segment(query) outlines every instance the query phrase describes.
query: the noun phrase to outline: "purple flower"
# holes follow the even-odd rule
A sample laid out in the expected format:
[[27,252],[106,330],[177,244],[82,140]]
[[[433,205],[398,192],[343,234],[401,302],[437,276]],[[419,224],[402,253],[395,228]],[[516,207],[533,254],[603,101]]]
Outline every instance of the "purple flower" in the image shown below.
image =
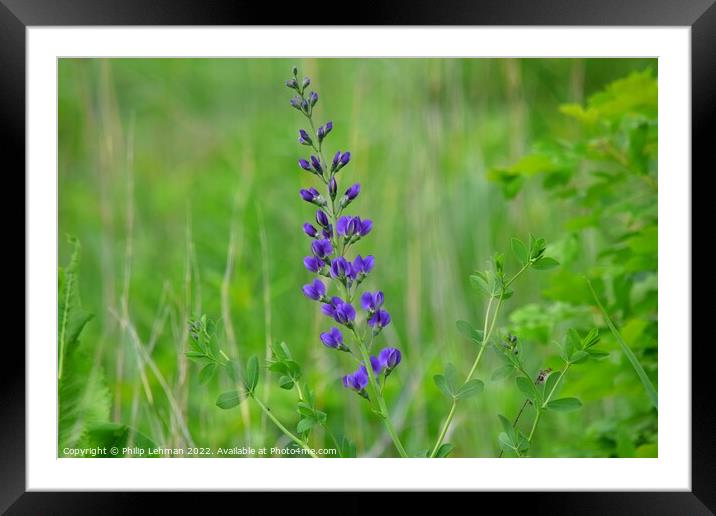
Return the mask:
[[307,88],[306,87],[311,84],[309,83],[311,82],[309,77],[304,77],[303,82],[303,88]]
[[312,145],[312,141],[310,137],[307,132],[303,129],[299,129],[299,135],[298,142],[303,145]]
[[362,274],[366,275],[373,269],[374,265],[374,257],[371,255],[362,258],[361,255],[357,255],[353,262],[353,269],[356,274]]
[[296,79],[294,78],[293,78],[286,81],[286,86],[293,89],[297,89],[298,87],[298,83]]
[[378,358],[374,356],[370,356],[370,359],[371,367],[375,375],[379,375],[383,368],[384,367],[382,363]]
[[312,155],[310,157],[311,163],[313,167],[317,174],[321,174],[323,170],[321,166],[320,161],[316,156]]
[[309,96],[308,100],[311,106],[315,106],[318,100],[318,95],[316,92],[312,91],[311,91],[309,95]]
[[340,163],[341,167],[342,167],[348,164],[351,158],[351,156],[350,152],[346,152],[341,155],[340,159]]
[[340,256],[333,260],[331,264],[331,276],[336,279],[345,279],[347,274],[351,272],[351,264],[344,257]]
[[303,229],[306,234],[310,237],[314,238],[318,235],[318,231],[317,230],[314,226],[309,223],[304,223],[303,225]]
[[345,302],[335,307],[335,313],[334,318],[338,323],[343,324],[350,327],[355,319],[356,313],[355,308],[350,304]]
[[314,273],[318,273],[324,265],[322,261],[318,258],[314,256],[308,256],[304,258],[303,263],[307,270]]
[[338,234],[345,237],[350,237],[356,233],[360,227],[361,222],[359,217],[355,217],[347,216],[343,216],[338,219],[336,225],[336,229]]
[[301,108],[302,100],[300,96],[296,96],[289,100],[291,106],[295,108],[300,110]]
[[335,200],[337,193],[337,183],[335,179],[335,177],[331,177],[329,181],[328,188],[329,186],[329,193],[332,200]]
[[368,384],[369,379],[367,370],[365,365],[361,365],[357,371],[352,374],[345,375],[343,378],[343,383],[344,387],[352,389],[358,391],[359,393],[363,391]]
[[301,189],[299,193],[302,199],[307,202],[320,206],[324,206],[327,204],[320,194],[317,189],[312,187],[308,189]]
[[390,324],[391,320],[390,314],[386,310],[380,309],[373,313],[368,320],[368,324],[375,330],[373,331],[379,332],[383,328]]
[[341,155],[341,151],[339,149],[334,156],[332,163],[331,171],[335,171],[339,164]]
[[324,345],[330,348],[342,350],[347,350],[347,348],[344,344],[343,340],[343,336],[339,329],[333,326],[328,332],[321,333],[320,338]]
[[320,210],[319,209],[316,213],[316,221],[320,226],[324,227],[324,228],[329,226],[330,225],[328,217],[324,211]]
[[311,249],[314,255],[318,258],[322,259],[327,257],[333,253],[333,249],[330,241],[326,239],[322,239],[313,241],[311,245]]
[[301,168],[307,171],[312,172],[312,170],[310,164],[307,160],[303,159],[299,159],[298,163]]
[[318,301],[324,298],[326,292],[326,288],[322,281],[318,279],[314,279],[312,283],[303,286],[303,292],[305,296],[313,300]]
[[367,311],[372,314],[382,307],[384,300],[384,295],[382,291],[378,291],[374,293],[368,292],[364,292],[361,298],[361,306]]
[[348,201],[352,201],[353,200],[357,197],[360,192],[360,185],[361,184],[358,183],[354,184],[346,190],[345,195]]
[[383,369],[387,369],[389,371],[395,368],[400,362],[402,357],[401,353],[398,349],[390,347],[386,347],[379,352],[378,359]]
[[367,219],[360,221],[360,227],[359,227],[357,232],[361,237],[365,236],[371,232],[373,224],[372,220],[368,219]]

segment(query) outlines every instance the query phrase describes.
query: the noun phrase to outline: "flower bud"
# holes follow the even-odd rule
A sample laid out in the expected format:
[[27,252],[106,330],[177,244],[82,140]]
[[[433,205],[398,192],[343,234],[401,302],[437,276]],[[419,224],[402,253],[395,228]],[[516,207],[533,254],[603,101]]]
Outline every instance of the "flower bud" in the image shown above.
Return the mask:
[[337,183],[334,177],[331,177],[330,181],[329,182],[329,192],[332,200],[335,200],[337,193]]
[[306,234],[310,237],[314,238],[318,235],[318,231],[314,226],[309,223],[304,223],[303,225],[303,229]]
[[312,172],[310,164],[308,161],[308,160],[303,159],[299,159],[298,163],[301,168],[307,171]]
[[309,95],[309,99],[308,100],[312,108],[317,103],[318,99],[318,95],[317,93],[312,91]]
[[316,156],[312,155],[311,154],[310,158],[313,168],[318,175],[321,175],[323,171],[320,161]]
[[298,142],[303,145],[308,145],[308,146],[312,145],[312,140],[309,135],[304,129],[300,129],[299,131],[299,135]]
[[325,228],[329,226],[330,224],[328,217],[324,211],[322,210],[318,210],[316,214],[316,221],[320,226]]
[[296,79],[294,78],[286,81],[286,86],[293,89],[297,89],[298,88],[298,84]]
[[292,75],[293,73],[294,77],[296,77],[298,73],[298,68],[295,66],[293,66],[292,69]]
[[309,82],[311,82],[309,77],[304,77],[302,85],[304,89],[305,88],[311,83]]

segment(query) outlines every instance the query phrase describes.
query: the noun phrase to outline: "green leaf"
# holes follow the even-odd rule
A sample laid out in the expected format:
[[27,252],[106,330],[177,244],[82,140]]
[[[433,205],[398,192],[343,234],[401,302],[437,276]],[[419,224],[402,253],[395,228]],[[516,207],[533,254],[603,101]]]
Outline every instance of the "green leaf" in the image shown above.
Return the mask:
[[312,406],[304,402],[299,402],[297,406],[298,413],[303,416],[313,416],[314,412],[314,410]]
[[456,321],[456,326],[459,332],[465,337],[477,343],[481,343],[483,336],[483,332],[472,327],[472,326],[469,322],[461,320]]
[[280,388],[287,390],[291,390],[293,388],[294,384],[294,380],[287,376],[281,376],[279,379],[279,384]]
[[300,420],[297,425],[297,433],[301,434],[308,431],[318,423],[316,419],[312,417],[307,417]]
[[232,390],[220,394],[216,401],[216,405],[220,408],[225,410],[230,409],[238,405],[247,398],[248,394],[245,390]]
[[249,392],[253,392],[258,382],[259,376],[259,370],[258,359],[256,355],[252,355],[247,362],[246,369],[245,384],[246,388]]
[[544,389],[544,397],[550,396],[550,393],[552,393],[555,386],[559,380],[562,373],[558,371],[549,374],[545,382]]
[[478,379],[472,379],[459,388],[455,395],[455,399],[465,399],[476,395],[482,392],[484,388],[483,382]]
[[[89,424],[77,447],[88,448],[105,448],[109,450],[114,447],[120,450],[129,447],[137,447],[145,450],[158,447],[152,439],[141,433],[123,424],[107,422]],[[97,458],[120,458],[124,456],[122,453],[115,455],[110,454],[106,455],[98,455]]]
[[205,384],[209,382],[214,376],[217,370],[217,364],[212,362],[204,366],[201,370],[199,374],[199,380],[200,384]]
[[515,430],[512,423],[505,417],[501,415],[498,415],[503,429],[505,434],[510,437],[510,441],[514,441],[515,437]]
[[549,257],[543,257],[532,263],[532,267],[537,270],[547,270],[559,266],[559,262],[553,258]]
[[585,361],[591,355],[586,351],[580,350],[575,352],[570,356],[569,362],[573,364],[577,364]]
[[450,452],[454,449],[453,445],[449,443],[445,443],[440,446],[436,452],[435,457],[436,458],[443,458],[447,457]]
[[599,361],[604,359],[608,357],[610,353],[597,350],[589,350],[588,353],[591,359]]
[[454,396],[453,392],[450,387],[444,375],[435,375],[433,378],[436,385],[447,397],[452,399]]
[[469,277],[470,282],[473,287],[487,295],[490,296],[492,295],[492,291],[488,283],[487,276],[481,272],[477,272]]
[[553,400],[548,403],[546,407],[553,410],[560,411],[570,411],[579,409],[583,404],[576,398],[560,398],[562,399]]
[[455,393],[459,387],[460,387],[461,383],[458,377],[458,373],[456,367],[451,363],[447,363],[445,370],[445,378],[449,386],[452,393]]
[[491,376],[491,380],[496,381],[503,379],[509,376],[513,372],[514,368],[512,365],[505,365],[495,370]]
[[518,389],[522,392],[525,397],[534,402],[536,401],[537,397],[537,392],[534,383],[529,379],[523,376],[516,377],[516,382]]
[[500,443],[502,448],[505,449],[515,450],[517,447],[508,434],[504,432],[502,432],[498,435],[498,439]]
[[598,297],[589,279],[586,279],[587,283],[591,291],[595,301],[615,339],[620,345],[624,353],[627,357],[640,380],[646,392],[649,399],[654,407],[658,410],[658,398],[656,390],[647,375],[641,364],[631,349],[626,343],[613,323],[610,318]]
[[524,265],[528,262],[529,258],[529,254],[528,250],[526,246],[520,239],[516,238],[511,238],[511,247],[512,251],[519,263]]

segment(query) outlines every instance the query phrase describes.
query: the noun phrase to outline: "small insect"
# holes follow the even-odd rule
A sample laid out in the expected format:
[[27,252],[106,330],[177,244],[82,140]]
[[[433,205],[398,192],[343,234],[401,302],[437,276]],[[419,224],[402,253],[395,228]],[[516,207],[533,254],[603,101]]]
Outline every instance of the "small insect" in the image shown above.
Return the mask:
[[545,381],[552,371],[552,368],[546,368],[548,369],[540,370],[540,371],[535,382],[535,384],[541,384],[545,382]]

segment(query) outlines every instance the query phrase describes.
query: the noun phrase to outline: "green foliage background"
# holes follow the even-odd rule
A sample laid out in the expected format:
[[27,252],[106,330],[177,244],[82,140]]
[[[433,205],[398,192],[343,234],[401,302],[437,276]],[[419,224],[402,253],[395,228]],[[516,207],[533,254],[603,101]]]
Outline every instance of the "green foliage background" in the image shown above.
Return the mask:
[[[570,373],[563,395],[580,397],[584,405],[580,411],[552,414],[542,422],[530,455],[579,457],[656,456],[656,412],[616,339],[610,333],[582,277],[588,274],[620,331],[656,385],[656,61],[639,59],[309,59],[62,59],[59,65],[59,231],[83,243],[78,286],[83,308],[70,321],[84,326],[79,342],[68,343],[80,349],[83,361],[69,359],[59,393],[83,387],[64,404],[91,417],[78,423],[73,411],[60,439],[75,444],[110,437],[119,443],[151,442],[167,447],[269,446],[288,443],[255,408],[248,405],[224,412],[214,404],[226,387],[218,377],[200,386],[197,366],[187,362],[188,319],[205,312],[217,322],[225,349],[232,357],[265,356],[268,344],[285,341],[302,367],[332,430],[353,439],[360,455],[394,456],[392,445],[362,399],[341,387],[340,378],[352,365],[321,345],[318,336],[329,323],[299,290],[310,279],[301,262],[309,247],[300,225],[314,213],[296,194],[313,180],[295,164],[305,151],[295,143],[302,117],[287,104],[292,92],[283,85],[296,63],[319,93],[318,118],[335,121],[328,148],[351,150],[353,161],[340,175],[364,187],[351,212],[374,219],[374,232],[357,246],[358,253],[376,255],[376,267],[366,286],[384,290],[393,321],[380,338],[403,351],[403,361],[389,380],[385,395],[407,449],[416,452],[432,443],[449,405],[431,380],[450,361],[465,375],[476,353],[475,344],[460,337],[455,320],[481,321],[485,300],[469,286],[468,276],[498,251],[509,253],[511,236],[543,235],[563,267],[521,277],[498,322],[521,338],[535,369],[550,366],[556,355],[552,342],[561,339],[568,327],[599,326],[608,359]],[[451,457],[493,457],[498,453],[499,413],[512,417],[524,401],[511,380],[490,380],[501,361],[490,352],[475,375],[486,383],[483,393],[462,403],[447,440],[455,446]],[[277,387],[277,379],[265,373],[260,396],[289,427],[296,427],[295,395]],[[60,238],[59,263],[71,263],[75,246]],[[331,445],[319,431],[311,439],[315,446]],[[59,276],[61,282],[78,268],[72,264]],[[606,86],[635,72],[629,80]]]

